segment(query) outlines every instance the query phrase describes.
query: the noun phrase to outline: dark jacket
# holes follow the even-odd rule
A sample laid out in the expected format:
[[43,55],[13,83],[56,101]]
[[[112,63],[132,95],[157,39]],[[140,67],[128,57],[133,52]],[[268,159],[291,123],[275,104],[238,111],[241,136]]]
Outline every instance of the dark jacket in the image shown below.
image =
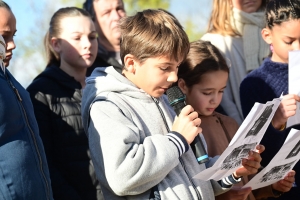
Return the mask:
[[[261,66],[257,69],[248,74],[242,82],[240,88],[240,94],[242,109],[245,118],[255,103],[256,102],[261,103],[265,103],[274,99],[280,97],[281,94],[286,95],[288,92],[288,64],[283,63],[279,63],[271,61],[270,58],[266,58]],[[261,154],[262,158],[261,165],[266,166],[281,148],[291,128],[289,128],[282,131],[279,131],[273,128],[270,124],[264,135],[261,142],[265,147],[265,151]],[[293,187],[289,192],[285,193],[277,199],[284,200],[286,199],[291,200],[300,200],[300,163],[298,162],[294,167],[295,172],[296,170],[295,180],[297,187]],[[293,128],[300,130],[300,125],[296,125],[292,127]]]
[[118,71],[120,74],[123,68],[123,67],[115,58],[110,55],[109,54],[99,43],[98,46],[98,51],[96,59],[91,67],[90,66],[87,70],[86,76],[90,76],[93,71],[96,67],[102,67],[113,66],[117,72]]
[[67,74],[58,67],[52,65],[44,70],[41,74],[37,76],[27,89],[30,94],[34,106],[34,110],[38,123],[42,140],[44,144],[50,172],[54,197],[55,199],[72,200],[82,199],[86,200],[91,199],[102,199],[102,195],[100,186],[95,174],[94,168],[92,164],[88,147],[88,141],[82,125],[81,114],[81,99],[82,97],[81,84],[72,77]]
[[40,137],[36,120],[33,111],[33,107],[28,93],[14,78],[7,69],[4,73],[0,68],[0,154],[0,199],[10,200],[15,199],[26,200],[24,199],[37,200],[46,200],[53,199],[52,194],[50,178],[47,162],[43,145]]

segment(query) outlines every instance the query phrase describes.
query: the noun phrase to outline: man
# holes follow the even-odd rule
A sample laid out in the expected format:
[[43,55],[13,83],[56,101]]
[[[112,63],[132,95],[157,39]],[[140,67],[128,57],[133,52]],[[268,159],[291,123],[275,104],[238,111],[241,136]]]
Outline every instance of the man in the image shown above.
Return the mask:
[[118,25],[119,20],[126,15],[124,8],[124,4],[122,0],[86,0],[84,4],[83,3],[83,8],[87,10],[92,16],[95,24],[96,29],[99,35],[98,40],[99,45],[97,58],[92,66],[88,68],[87,73],[88,77],[96,67],[105,66],[113,66],[119,72],[121,72],[122,68],[120,56],[120,42],[121,34]]

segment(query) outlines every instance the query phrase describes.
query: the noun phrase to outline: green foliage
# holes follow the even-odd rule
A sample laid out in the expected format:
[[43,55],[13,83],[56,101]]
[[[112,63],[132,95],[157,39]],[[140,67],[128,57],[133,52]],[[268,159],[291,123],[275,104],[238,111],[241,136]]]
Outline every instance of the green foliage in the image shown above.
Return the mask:
[[70,5],[70,2],[72,2],[72,6],[73,6],[77,7],[82,8],[82,7],[84,0],[60,0],[60,3],[63,5]]
[[169,8],[170,4],[170,0],[124,0],[126,12],[129,14],[132,14],[138,11],[151,8],[157,9],[160,8],[165,9],[167,10]]
[[199,30],[196,29],[197,25],[194,23],[193,23],[192,19],[189,19],[182,24],[184,24],[184,28],[189,38],[190,43],[191,42],[194,41],[199,40],[204,33],[199,31]]
[[[128,15],[134,14],[135,12],[146,9],[151,8],[158,9],[156,8],[161,8],[167,10],[169,10],[171,0],[124,0],[125,6],[126,11]],[[192,19],[190,19],[180,23],[183,25],[188,36],[190,41],[194,41],[200,39],[200,37],[204,34],[202,33],[196,29],[197,25],[193,23]],[[176,13],[172,13],[175,15],[176,17]]]

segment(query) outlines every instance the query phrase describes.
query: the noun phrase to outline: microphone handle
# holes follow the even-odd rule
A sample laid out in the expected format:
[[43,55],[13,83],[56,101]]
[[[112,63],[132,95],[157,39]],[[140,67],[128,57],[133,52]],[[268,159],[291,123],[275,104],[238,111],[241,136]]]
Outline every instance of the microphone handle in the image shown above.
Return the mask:
[[202,141],[199,135],[197,135],[194,139],[192,143],[190,145],[196,157],[198,163],[201,164],[207,162],[209,158],[207,154]]

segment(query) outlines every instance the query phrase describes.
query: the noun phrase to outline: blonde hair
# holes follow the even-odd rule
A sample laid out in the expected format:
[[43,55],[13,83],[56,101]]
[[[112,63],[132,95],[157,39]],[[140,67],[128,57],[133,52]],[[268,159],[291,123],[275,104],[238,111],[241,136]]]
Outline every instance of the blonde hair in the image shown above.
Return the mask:
[[134,56],[141,62],[145,61],[147,58],[159,56],[167,56],[171,59],[178,61],[184,60],[189,50],[189,42],[188,37],[177,19],[173,15],[166,11],[161,9],[157,10],[152,9],[148,9],[137,13],[133,16],[122,18],[120,21],[121,35],[120,50],[120,54],[123,64],[125,55],[130,54]]
[[[232,13],[232,0],[214,0],[213,3],[213,9],[211,13],[208,25],[208,29],[207,32],[211,33],[215,33],[223,35],[234,36],[240,36],[240,35],[231,23]],[[261,9],[265,7],[266,3],[266,0],[262,0]]]
[[46,52],[47,60],[47,66],[54,64],[59,66],[60,64],[60,58],[59,54],[55,51],[54,50],[51,44],[51,39],[54,37],[59,37],[62,31],[63,27],[60,26],[62,20],[67,17],[72,17],[83,16],[87,17],[91,19],[91,17],[88,12],[82,9],[75,7],[64,7],[66,8],[62,8],[55,12],[50,21],[49,28],[44,38],[44,44]]

